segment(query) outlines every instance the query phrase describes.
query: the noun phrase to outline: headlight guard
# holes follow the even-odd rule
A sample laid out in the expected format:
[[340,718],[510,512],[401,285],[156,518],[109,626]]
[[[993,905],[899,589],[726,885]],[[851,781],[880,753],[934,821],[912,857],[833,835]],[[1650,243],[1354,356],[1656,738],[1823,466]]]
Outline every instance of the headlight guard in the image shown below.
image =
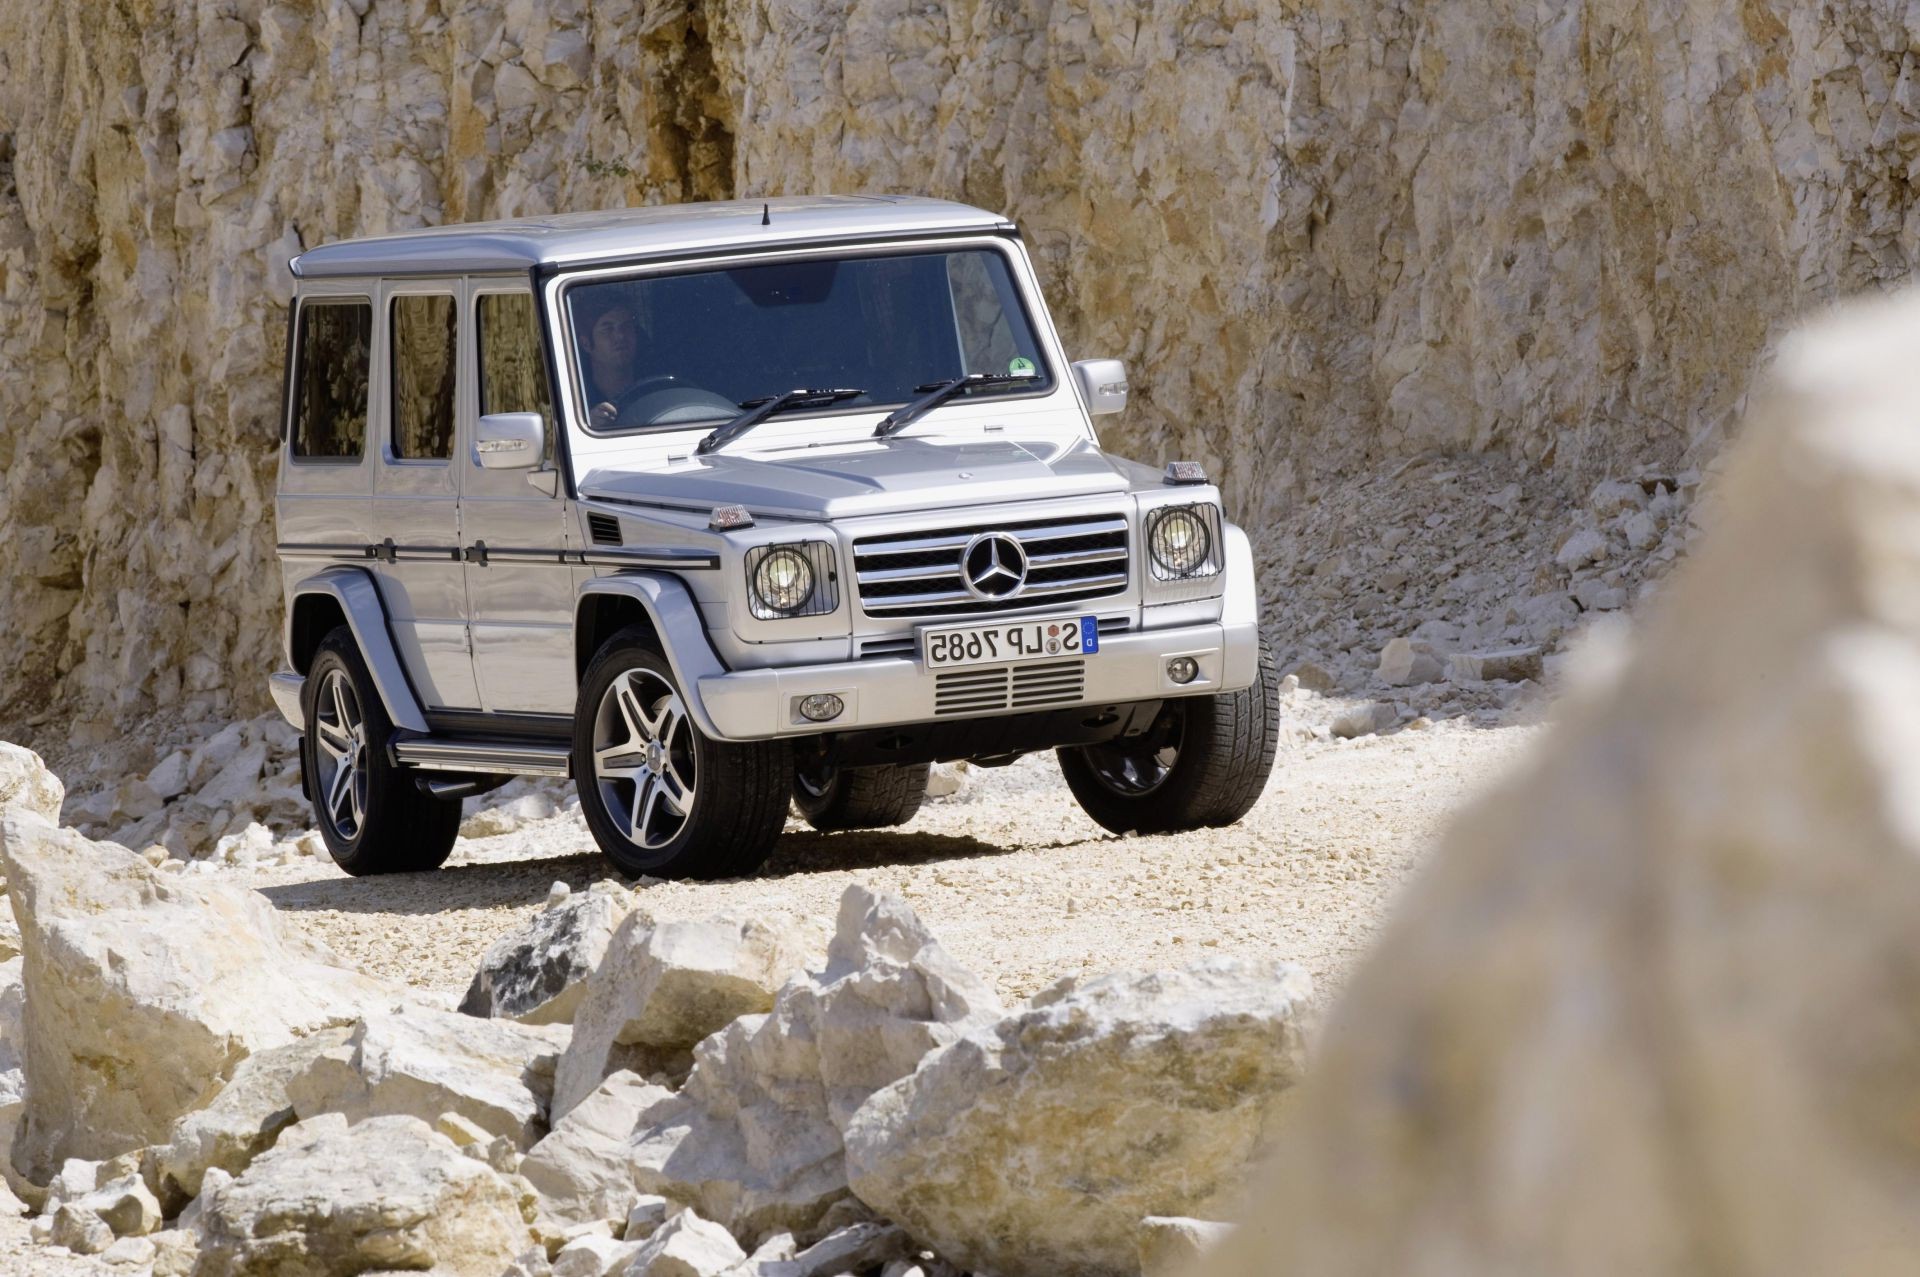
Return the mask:
[[1164,582],[1189,581],[1215,576],[1223,569],[1224,551],[1219,507],[1209,502],[1157,507],[1147,513],[1145,528],[1149,571],[1153,580]]
[[750,610],[756,619],[767,620],[824,615],[836,611],[838,604],[837,574],[833,547],[826,541],[810,541],[751,547],[745,561]]

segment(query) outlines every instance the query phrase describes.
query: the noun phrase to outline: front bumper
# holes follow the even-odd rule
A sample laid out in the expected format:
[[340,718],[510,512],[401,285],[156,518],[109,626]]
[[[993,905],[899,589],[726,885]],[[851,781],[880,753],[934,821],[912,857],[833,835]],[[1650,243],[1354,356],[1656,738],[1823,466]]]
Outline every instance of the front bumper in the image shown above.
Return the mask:
[[[697,696],[721,738],[743,741],[982,717],[1021,711],[1021,704],[964,713],[944,713],[937,704],[938,676],[915,659],[887,658],[808,666],[706,674],[697,679]],[[1103,705],[1242,690],[1254,682],[1257,667],[1258,625],[1251,619],[1132,632],[1102,637],[1099,652],[1084,658],[1084,681],[1077,705]],[[846,708],[836,719],[823,723],[806,720],[797,711],[798,702],[808,696],[829,693],[840,697]],[[1165,674],[1169,658],[1189,656],[1199,665],[1200,677],[1182,686]],[[1003,667],[969,665],[964,673]]]

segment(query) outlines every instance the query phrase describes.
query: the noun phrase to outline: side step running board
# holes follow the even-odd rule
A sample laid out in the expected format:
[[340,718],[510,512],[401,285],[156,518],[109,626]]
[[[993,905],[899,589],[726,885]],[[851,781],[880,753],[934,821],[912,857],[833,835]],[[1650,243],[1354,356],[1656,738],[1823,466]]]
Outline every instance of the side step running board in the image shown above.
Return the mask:
[[554,743],[466,740],[434,737],[399,740],[392,745],[395,760],[399,765],[425,771],[448,771],[565,777],[570,774],[570,750],[564,744]]

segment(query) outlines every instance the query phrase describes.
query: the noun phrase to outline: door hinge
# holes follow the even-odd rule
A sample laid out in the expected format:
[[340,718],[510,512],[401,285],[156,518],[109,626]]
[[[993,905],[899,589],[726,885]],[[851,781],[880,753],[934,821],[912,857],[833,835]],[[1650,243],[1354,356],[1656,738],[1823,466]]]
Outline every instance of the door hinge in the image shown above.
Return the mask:
[[488,552],[484,541],[478,541],[467,548],[465,552],[466,561],[483,567],[488,565]]

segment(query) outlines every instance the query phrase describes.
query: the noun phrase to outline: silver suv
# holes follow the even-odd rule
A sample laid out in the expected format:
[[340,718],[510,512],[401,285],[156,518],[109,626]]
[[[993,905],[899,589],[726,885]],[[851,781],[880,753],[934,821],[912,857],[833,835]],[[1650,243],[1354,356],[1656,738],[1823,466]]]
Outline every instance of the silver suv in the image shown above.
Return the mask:
[[1251,549],[1196,464],[1149,468],[1102,452],[1090,418],[1125,407],[1127,378],[1115,360],[1066,362],[1017,229],[1000,215],[929,199],[878,197],[687,205],[430,229],[323,246],[296,258],[277,502],[288,667],[270,677],[277,705],[304,734],[303,776],[331,854],[351,874],[436,868],[450,853],[463,799],[517,775],[572,776],[597,843],[624,873],[711,877],[751,873],[768,855],[791,804],[820,830],[896,825],[918,809],[931,761],[966,759],[989,766],[1051,748],[1085,811],[1113,832],[1182,830],[1236,821],[1255,802],[1274,761],[1278,684],[1258,631]]

